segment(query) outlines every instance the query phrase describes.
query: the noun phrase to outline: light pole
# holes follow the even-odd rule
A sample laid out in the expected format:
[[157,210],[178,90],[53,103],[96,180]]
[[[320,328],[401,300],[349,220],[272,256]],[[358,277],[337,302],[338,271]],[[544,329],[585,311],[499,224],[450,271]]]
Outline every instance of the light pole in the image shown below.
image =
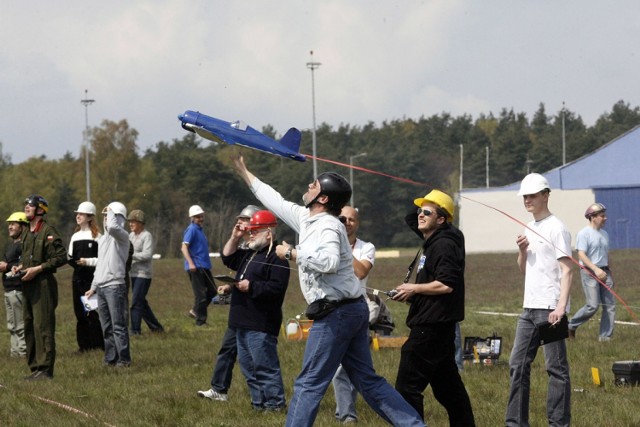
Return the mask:
[[565,129],[565,103],[563,100],[562,107],[562,165],[566,165],[566,150]]
[[91,201],[90,180],[90,174],[89,149],[88,142],[89,144],[88,112],[88,106],[95,102],[95,100],[87,98],[88,90],[85,89],[85,98],[81,102],[85,107],[85,130],[83,131],[83,135],[85,150],[85,162],[86,184],[87,201]]
[[368,153],[364,152],[349,157],[350,169],[350,183],[352,191],[351,199],[350,200],[350,204],[353,208],[354,206],[354,188],[353,167],[353,160],[356,158],[366,156],[367,154]]
[[313,117],[312,140],[313,169],[313,178],[314,180],[317,176],[316,145],[316,126],[315,103],[315,91],[314,74],[314,70],[318,68],[321,64],[321,63],[313,61],[313,51],[310,51],[311,61],[306,63],[307,68],[311,69],[312,91],[312,111]]

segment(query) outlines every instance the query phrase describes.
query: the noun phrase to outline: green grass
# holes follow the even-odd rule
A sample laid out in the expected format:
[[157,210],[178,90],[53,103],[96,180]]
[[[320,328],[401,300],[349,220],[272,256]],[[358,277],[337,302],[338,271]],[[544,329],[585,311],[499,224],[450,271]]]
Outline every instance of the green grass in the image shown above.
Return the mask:
[[[102,352],[76,354],[75,325],[70,296],[70,271],[67,267],[58,273],[60,303],[57,312],[57,351],[56,378],[52,381],[32,383],[21,380],[28,372],[26,361],[9,358],[9,336],[3,332],[0,342],[0,425],[15,426],[252,426],[283,426],[285,413],[265,414],[252,412],[244,378],[236,366],[229,402],[213,402],[197,398],[195,391],[208,388],[213,362],[226,325],[228,306],[210,306],[209,327],[196,328],[186,314],[192,303],[192,292],[180,260],[157,260],[149,299],[154,311],[168,332],[162,335],[151,335],[143,326],[143,335],[131,340],[133,363],[131,368],[122,370],[102,367]],[[463,336],[488,336],[494,332],[503,337],[504,346],[500,364],[493,366],[468,365],[462,374],[472,402],[478,426],[492,427],[502,425],[509,385],[507,360],[512,345],[516,321],[515,317],[484,315],[478,311],[517,313],[521,310],[523,277],[516,269],[515,254],[468,255],[467,272],[466,320],[462,324]],[[574,426],[640,426],[640,388],[620,388],[613,385],[612,363],[619,360],[639,359],[640,326],[617,325],[614,338],[610,343],[597,343],[598,316],[577,330],[578,339],[569,343],[572,384],[572,413]],[[640,251],[631,250],[613,253],[616,290],[638,316],[639,311],[640,287],[636,286],[640,271],[637,261]],[[414,252],[402,250],[400,259],[378,259],[370,280],[371,286],[387,290],[400,283]],[[533,366],[531,409],[532,426],[545,426],[546,373],[540,353]],[[287,399],[291,397],[293,380],[299,372],[304,343],[280,339],[279,350]],[[394,384],[399,359],[399,350],[382,349],[373,353],[376,370]],[[304,305],[295,273],[292,279],[284,307],[285,318],[290,318],[303,311]],[[427,389],[425,393],[427,420],[430,426],[448,426],[446,414]],[[337,425],[333,417],[334,405],[333,393],[331,388],[322,402],[316,425],[321,426]],[[407,334],[404,320],[408,306],[389,301],[397,326],[396,335]],[[359,399],[360,425],[381,426],[385,424]],[[572,312],[585,302],[576,270],[572,292]],[[591,384],[591,367],[600,368],[603,384],[600,388]],[[619,304],[616,319],[624,321],[637,321]],[[217,273],[226,272],[217,260],[214,268]]]

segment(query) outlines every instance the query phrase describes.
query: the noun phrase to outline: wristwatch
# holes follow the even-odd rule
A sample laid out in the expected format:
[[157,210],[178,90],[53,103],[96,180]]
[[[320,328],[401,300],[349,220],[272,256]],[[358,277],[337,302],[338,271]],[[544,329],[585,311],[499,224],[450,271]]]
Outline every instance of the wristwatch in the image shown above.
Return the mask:
[[291,260],[293,247],[291,246],[289,246],[287,251],[286,252],[284,256],[286,260]]

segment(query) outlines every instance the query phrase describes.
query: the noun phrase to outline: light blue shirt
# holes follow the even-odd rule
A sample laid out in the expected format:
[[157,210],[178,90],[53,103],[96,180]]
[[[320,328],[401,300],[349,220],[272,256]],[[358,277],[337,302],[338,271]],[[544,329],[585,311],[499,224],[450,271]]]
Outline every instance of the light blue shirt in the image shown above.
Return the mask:
[[326,298],[333,301],[356,298],[361,295],[361,288],[353,269],[353,258],[351,246],[348,240],[345,227],[336,217],[326,213],[309,216],[309,209],[285,200],[273,188],[256,178],[252,183],[251,189],[261,203],[299,234],[299,242],[296,246],[297,254],[296,258],[301,290],[308,304],[318,299]]
[[[604,267],[609,265],[608,259],[609,247],[609,237],[607,232],[603,229],[597,230],[590,226],[587,226],[578,232],[576,239],[576,250],[583,251],[592,263],[599,267]],[[582,261],[579,263],[583,264]]]

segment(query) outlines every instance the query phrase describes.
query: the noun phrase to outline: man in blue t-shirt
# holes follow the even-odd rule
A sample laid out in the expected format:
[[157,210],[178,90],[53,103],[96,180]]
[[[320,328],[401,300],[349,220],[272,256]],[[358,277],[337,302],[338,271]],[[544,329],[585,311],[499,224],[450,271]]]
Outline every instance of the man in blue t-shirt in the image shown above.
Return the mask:
[[[615,316],[615,299],[611,291],[614,285],[610,268],[609,251],[609,235],[603,228],[607,219],[605,206],[600,203],[594,203],[587,208],[585,215],[590,224],[577,233],[576,246],[581,264],[584,268],[580,272],[586,301],[584,306],[577,311],[569,323],[569,338],[575,338],[576,329],[595,315],[600,304],[603,308],[599,333],[599,342],[609,341],[613,333]],[[606,287],[601,285],[598,280],[605,283]]]
[[209,255],[209,247],[207,238],[202,228],[204,220],[204,211],[199,205],[194,205],[189,208],[189,214],[191,222],[184,233],[181,251],[185,259],[185,269],[189,276],[194,294],[194,306],[189,312],[190,316],[195,318],[197,326],[206,325],[207,315],[207,308],[212,299],[217,293],[214,281],[211,272],[212,265]]

